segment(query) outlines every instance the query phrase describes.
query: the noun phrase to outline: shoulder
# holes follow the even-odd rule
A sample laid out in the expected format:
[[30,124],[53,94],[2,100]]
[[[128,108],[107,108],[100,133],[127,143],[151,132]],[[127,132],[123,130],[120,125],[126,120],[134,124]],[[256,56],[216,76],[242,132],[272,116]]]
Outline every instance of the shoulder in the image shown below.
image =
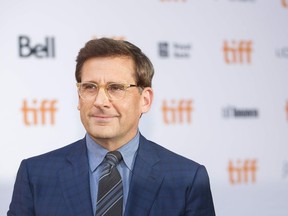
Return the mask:
[[159,158],[161,163],[164,166],[174,167],[179,170],[179,168],[183,170],[188,169],[186,170],[190,170],[192,169],[196,171],[198,169],[204,167],[204,166],[193,160],[185,157],[174,152],[166,148],[161,145],[149,140],[142,136],[141,135],[140,144],[140,145],[143,151],[147,151],[145,152],[148,153],[148,151],[153,151]]
[[85,139],[82,139],[70,144],[69,144],[65,146],[51,151],[46,153],[28,158],[22,161],[22,163],[33,165],[37,166],[37,165],[45,163],[46,164],[55,164],[65,160],[67,156],[75,154],[81,154],[85,153],[86,155],[86,144]]
[[[142,163],[153,164],[152,166],[158,173],[162,173],[166,180],[165,181],[168,185],[170,182],[172,186],[175,182],[180,183],[185,187],[187,186],[191,187],[194,185],[202,184],[204,188],[209,187],[209,178],[208,173],[204,165],[202,165],[197,162],[193,160],[180,155],[172,151],[171,151],[164,147],[141,136],[139,148],[139,154],[141,154],[141,159]],[[153,163],[150,162],[153,161]]]

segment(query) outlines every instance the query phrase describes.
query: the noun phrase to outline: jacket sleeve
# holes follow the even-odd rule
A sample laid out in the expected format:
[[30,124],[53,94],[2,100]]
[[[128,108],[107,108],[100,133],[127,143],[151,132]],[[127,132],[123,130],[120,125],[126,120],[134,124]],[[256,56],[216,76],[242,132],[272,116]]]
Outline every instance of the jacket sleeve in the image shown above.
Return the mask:
[[198,169],[195,175],[195,177],[191,187],[188,192],[186,207],[186,214],[184,215],[195,216],[215,216],[215,213],[213,201],[210,186],[209,177],[205,167],[201,165]]
[[23,160],[20,165],[17,175],[14,187],[13,195],[12,196],[12,200],[10,204],[9,209],[7,213],[7,216],[34,216],[33,194],[31,186],[29,181],[29,177],[27,165],[27,161]]

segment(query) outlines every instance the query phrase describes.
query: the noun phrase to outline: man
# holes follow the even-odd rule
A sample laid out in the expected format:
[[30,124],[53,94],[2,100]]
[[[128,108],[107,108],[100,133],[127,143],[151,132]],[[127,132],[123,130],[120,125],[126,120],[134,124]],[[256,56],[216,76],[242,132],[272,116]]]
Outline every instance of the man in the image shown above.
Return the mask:
[[[169,215],[213,216],[215,215],[208,175],[204,166],[169,151],[143,137],[138,130],[138,125],[142,114],[148,112],[151,106],[153,98],[153,92],[151,85],[154,72],[153,65],[138,47],[128,42],[104,38],[90,41],[80,50],[76,62],[76,76],[79,98],[78,108],[80,112],[81,120],[87,132],[85,138],[60,149],[22,161],[17,176],[8,216],[68,216],[121,215],[132,216],[149,215],[154,216]],[[108,160],[106,154],[111,156],[114,161]],[[105,193],[102,184],[106,189],[112,185]],[[105,205],[100,202],[107,198]],[[117,183],[114,187],[113,178]],[[107,176],[111,180],[104,180]]]

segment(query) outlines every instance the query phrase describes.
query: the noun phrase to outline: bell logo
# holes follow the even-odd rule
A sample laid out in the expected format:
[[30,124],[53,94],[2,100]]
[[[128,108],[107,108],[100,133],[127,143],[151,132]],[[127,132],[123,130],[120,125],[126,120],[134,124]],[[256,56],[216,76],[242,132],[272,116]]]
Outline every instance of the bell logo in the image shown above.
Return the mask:
[[19,56],[23,58],[26,58],[32,56],[30,55],[34,55],[37,58],[54,58],[55,56],[55,41],[53,37],[45,37],[44,42],[43,44],[38,44],[32,45],[31,43],[31,39],[27,36],[19,36],[18,40],[19,44]]
[[185,123],[191,124],[192,118],[192,114],[191,114],[193,109],[192,106],[192,100],[178,100],[180,101],[173,100],[168,104],[169,103],[165,100],[164,99],[162,106],[163,120],[165,124],[181,124],[187,122]]
[[40,125],[45,125],[49,124],[54,125],[55,123],[55,113],[57,110],[55,106],[57,102],[57,100],[53,100],[49,101],[50,100],[44,100],[40,102],[36,101],[38,100],[33,100],[31,105],[28,105],[28,102],[24,99],[23,104],[21,110],[23,114],[23,119],[24,123],[26,126],[37,125],[42,124]]
[[242,41],[230,41],[232,42],[224,41],[223,47],[224,59],[224,61],[228,64],[245,64],[243,63],[251,64],[252,46],[252,41],[246,41],[240,40]]
[[284,8],[288,8],[288,1],[286,0],[282,0],[282,5]]
[[256,177],[257,165],[256,167],[257,160],[243,160],[245,161],[238,160],[236,161],[238,162],[234,163],[230,160],[228,165],[229,181],[232,184],[239,184],[251,182],[251,183],[255,183],[256,181]]

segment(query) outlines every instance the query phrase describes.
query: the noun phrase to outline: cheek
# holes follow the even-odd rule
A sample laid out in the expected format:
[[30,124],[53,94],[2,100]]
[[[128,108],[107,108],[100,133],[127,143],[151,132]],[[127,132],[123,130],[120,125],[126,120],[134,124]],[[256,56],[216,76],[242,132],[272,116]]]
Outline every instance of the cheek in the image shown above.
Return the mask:
[[131,119],[137,116],[140,112],[140,102],[137,100],[126,100],[128,101],[123,101],[120,103],[114,104],[113,108],[120,114],[124,117]]
[[78,106],[79,107],[77,107],[80,112],[80,115],[83,116],[84,116],[84,113],[85,115],[88,109],[89,111],[89,107],[87,103],[84,103],[80,100],[79,99]]
[[80,110],[81,110],[82,104],[82,102],[80,96],[78,96],[78,102],[77,109]]
[[142,111],[141,110],[141,101],[139,100],[133,100],[126,108],[126,109],[128,113],[129,116],[130,114],[132,118],[138,118],[138,116],[140,116]]
[[81,110],[83,106],[83,105],[80,99],[79,98],[78,103],[78,104],[77,108],[80,112]]

